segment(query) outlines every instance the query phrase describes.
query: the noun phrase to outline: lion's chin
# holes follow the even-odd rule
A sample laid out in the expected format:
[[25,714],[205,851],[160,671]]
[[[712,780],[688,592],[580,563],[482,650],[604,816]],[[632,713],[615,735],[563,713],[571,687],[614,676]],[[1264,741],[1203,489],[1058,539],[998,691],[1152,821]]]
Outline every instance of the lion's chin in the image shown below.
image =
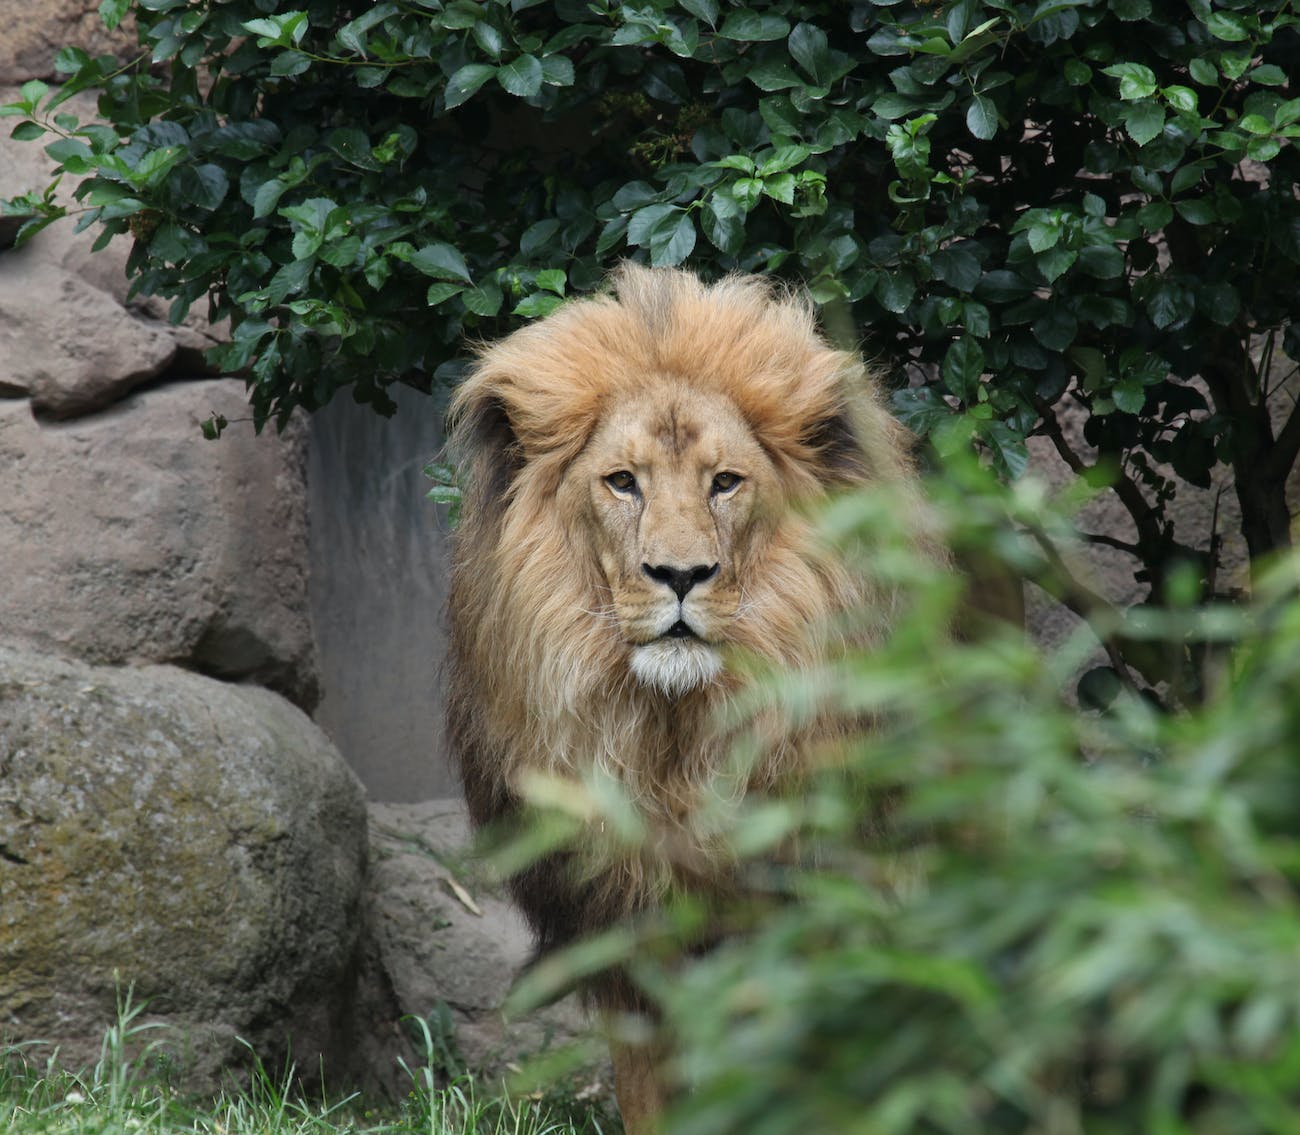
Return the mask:
[[631,671],[641,683],[658,689],[670,696],[679,697],[714,681],[722,671],[722,660],[716,649],[696,640],[662,638],[633,648],[630,659]]

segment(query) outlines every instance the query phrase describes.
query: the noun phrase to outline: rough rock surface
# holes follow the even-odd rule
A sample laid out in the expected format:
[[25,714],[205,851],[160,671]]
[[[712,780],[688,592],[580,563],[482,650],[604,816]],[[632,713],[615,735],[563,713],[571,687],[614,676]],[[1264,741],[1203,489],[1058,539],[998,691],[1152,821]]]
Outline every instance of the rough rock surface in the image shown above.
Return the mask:
[[320,731],[296,708],[266,690],[229,685],[169,667],[105,668],[54,659],[10,646],[0,646],[0,1037],[55,1042],[70,1067],[93,1061],[114,1014],[116,986],[148,1001],[148,1015],[171,1026],[166,1039],[187,1085],[212,1087],[223,1069],[246,1060],[239,1036],[270,1061],[282,1059],[289,1043],[299,1067],[336,1066],[355,961],[366,850],[366,813],[359,785]]
[[[225,337],[225,328],[206,324],[206,304],[198,303],[178,326],[169,323],[167,303],[153,296],[127,300],[130,284],[125,269],[131,241],[120,236],[99,252],[90,251],[99,229],[77,232],[70,218],[44,229],[21,248],[0,250],[0,397],[29,396],[38,412],[54,417],[68,417],[97,411],[164,373],[190,376],[211,371],[202,353]],[[8,137],[8,130],[0,131],[0,198],[45,188],[50,183],[52,164],[40,140],[21,142]],[[96,118],[95,100],[84,94],[72,98],[60,108],[86,121]],[[79,178],[64,178],[58,197],[68,203]],[[0,104],[17,98],[18,88],[0,89]],[[6,229],[17,219],[5,218]]]
[[0,391],[9,396],[28,394],[36,411],[55,418],[73,417],[104,407],[165,371],[178,353],[178,344],[164,323],[140,319],[127,312],[114,297],[89,284],[62,267],[36,257],[34,245],[4,253],[0,270]]
[[257,680],[310,710],[318,696],[306,589],[308,565],[303,443],[300,433],[254,435],[248,423],[235,423],[215,444],[203,441],[197,425],[214,410],[234,419],[248,416],[241,382],[234,380],[205,380],[164,386],[134,395],[110,412],[68,422],[38,421],[25,401],[0,402],[0,468],[6,471],[0,501],[0,634],[93,662],[173,662],[217,677]]
[[80,46],[92,55],[110,53],[124,59],[131,55],[135,46],[134,22],[129,18],[114,32],[108,31],[99,15],[97,0],[43,0],[39,3],[31,3],[26,0],[0,0],[0,15],[5,32],[0,41],[0,82],[12,83],[34,78],[47,78],[54,75],[53,61],[59,49],[66,45]]
[[[363,1000],[368,1000],[370,1013],[387,1002],[389,1021],[399,1016],[436,1017],[442,1005],[449,1011],[453,1045],[468,1066],[489,1076],[518,1061],[585,1034],[589,1025],[575,997],[521,1019],[506,1022],[499,1009],[517,976],[531,958],[530,935],[523,921],[499,889],[486,882],[482,867],[473,857],[465,808],[460,800],[437,800],[414,804],[374,804],[370,805],[371,861],[367,916],[368,934]],[[392,1032],[385,1033],[383,1017],[366,1024],[362,1008],[360,1034],[371,1044],[392,1044]],[[373,1067],[384,1068],[383,1054],[374,1052],[367,1061]]]

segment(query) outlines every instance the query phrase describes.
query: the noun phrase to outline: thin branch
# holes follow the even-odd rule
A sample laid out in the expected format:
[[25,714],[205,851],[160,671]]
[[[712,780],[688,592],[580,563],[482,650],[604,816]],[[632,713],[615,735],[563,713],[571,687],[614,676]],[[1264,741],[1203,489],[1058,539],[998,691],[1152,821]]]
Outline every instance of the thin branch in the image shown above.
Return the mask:
[[[1152,534],[1158,533],[1159,523],[1154,510],[1145,498],[1137,484],[1124,474],[1122,470],[1117,470],[1115,481],[1112,488],[1143,534],[1149,529],[1154,530]],[[1060,423],[1052,407],[1041,399],[1035,399],[1035,407],[1046,428],[1045,433],[1069,468],[1079,476],[1085,475],[1095,467],[1086,463],[1066,442]]]
[[1113,668],[1123,683],[1135,693],[1139,688],[1125,661],[1119,640],[1115,633],[1104,628],[1119,626],[1122,618],[1119,609],[1106,598],[1086,585],[1073,574],[1049,536],[1037,526],[1030,524],[1027,529],[1043,552],[1047,569],[1036,582],[1074,613],[1083,619],[1099,640]]
[[1081,532],[1080,536],[1089,543],[1111,547],[1136,557],[1140,557],[1140,549],[1138,545],[1105,534]]

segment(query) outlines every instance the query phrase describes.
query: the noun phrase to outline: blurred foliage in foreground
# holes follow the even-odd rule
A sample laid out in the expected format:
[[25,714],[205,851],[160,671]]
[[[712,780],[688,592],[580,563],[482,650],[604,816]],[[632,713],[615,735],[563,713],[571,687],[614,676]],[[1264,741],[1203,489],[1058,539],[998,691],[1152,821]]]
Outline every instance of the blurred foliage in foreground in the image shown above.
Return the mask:
[[[827,518],[840,537],[865,543],[870,570],[894,578],[913,608],[887,645],[808,674],[774,676],[754,690],[749,709],[782,712],[792,728],[819,709],[877,720],[846,764],[787,799],[746,799],[721,791],[698,815],[737,858],[750,895],[724,918],[742,930],[716,949],[681,961],[680,944],[719,916],[685,900],[635,930],[621,929],[538,968],[521,998],[544,995],[574,974],[622,959],[663,1013],[686,1092],[668,1129],[675,1135],[853,1133],[1279,1133],[1300,1130],[1300,690],[1300,611],[1292,564],[1276,564],[1253,607],[1154,612],[1139,629],[1153,647],[1198,645],[1214,678],[1202,704],[1175,715],[1135,691],[1113,688],[1105,707],[1070,708],[1059,695],[1089,644],[1048,656],[1012,630],[954,644],[946,628],[961,598],[952,578],[910,555],[887,499],[844,499]],[[1001,490],[973,470],[955,470],[936,489],[938,514],[956,545],[990,548],[1031,571],[1039,556],[1034,530],[1063,528],[1032,481]],[[567,829],[636,832],[606,784],[547,798],[568,803]],[[897,799],[886,833],[863,830],[868,802]]]

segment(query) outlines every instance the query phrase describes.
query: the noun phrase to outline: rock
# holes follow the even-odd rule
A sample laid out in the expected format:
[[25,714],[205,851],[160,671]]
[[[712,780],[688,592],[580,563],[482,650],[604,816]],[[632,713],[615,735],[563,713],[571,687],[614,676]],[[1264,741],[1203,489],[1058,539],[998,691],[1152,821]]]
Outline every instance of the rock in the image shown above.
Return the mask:
[[[248,423],[242,383],[235,380],[206,380],[162,386],[133,396],[110,412],[66,423],[37,421],[24,401],[0,402],[0,466],[6,473],[0,508],[0,628],[7,637],[97,663],[171,662],[227,679],[258,681],[310,710],[319,697],[307,597],[307,548],[304,437],[299,429],[256,437]],[[201,438],[198,423],[216,411],[234,422],[216,443]]]
[[351,1059],[346,1034],[366,856],[366,813],[359,785],[323,734],[296,708],[269,691],[226,684],[170,667],[96,668],[0,644],[0,1040],[55,1042],[67,1067],[95,1061],[105,1028],[114,1021],[117,989],[147,1002],[147,1015],[171,1027],[161,1036],[183,1085],[196,1090],[217,1088],[222,1071],[248,1062],[240,1037],[268,1062],[282,1062],[289,1044],[299,1069],[336,1068]]
[[[41,413],[61,418],[95,411],[166,371],[193,376],[213,373],[203,353],[229,337],[228,323],[209,325],[206,303],[200,300],[177,326],[170,323],[169,302],[159,297],[128,297],[131,283],[125,269],[133,241],[120,235],[98,252],[90,251],[101,230],[97,225],[78,233],[71,217],[42,230],[20,249],[0,252],[0,395],[31,395]],[[0,131],[0,198],[46,189],[54,163],[43,150],[50,137],[23,143]],[[80,93],[59,107],[84,122],[98,118],[94,97]],[[22,218],[0,218],[0,251],[11,245]],[[55,196],[68,205],[80,178],[65,176]],[[19,88],[0,89],[0,103],[16,100]]]
[[58,51],[65,45],[79,46],[93,56],[104,53],[113,54],[124,60],[137,52],[133,18],[129,17],[113,32],[108,31],[99,15],[97,0],[43,0],[35,5],[11,0],[4,7],[4,35],[0,42],[0,83],[17,83],[33,78],[48,78],[54,75],[53,61]]
[[137,387],[161,374],[174,360],[179,346],[164,324],[138,319],[126,311],[112,296],[88,284],[66,269],[34,257],[34,247],[5,252],[4,270],[0,274],[0,380],[8,391],[26,391],[37,411],[59,419],[89,413],[115,402]]
[[[486,881],[482,866],[472,856],[466,810],[459,799],[418,803],[370,805],[371,861],[367,919],[368,933],[366,976],[363,982],[372,1006],[388,1003],[397,1015],[434,1019],[436,1033],[440,1006],[444,1007],[454,1047],[469,1068],[490,1078],[517,1061],[571,1041],[589,1031],[586,1018],[574,997],[519,1020],[505,1021],[499,1010],[516,977],[532,957],[529,930],[503,893]],[[398,1053],[409,1061],[411,1052],[400,1052],[387,1058],[375,1051],[366,1062],[375,1069],[393,1065]],[[373,1021],[359,1032],[371,1039],[393,1034],[384,1021]]]

